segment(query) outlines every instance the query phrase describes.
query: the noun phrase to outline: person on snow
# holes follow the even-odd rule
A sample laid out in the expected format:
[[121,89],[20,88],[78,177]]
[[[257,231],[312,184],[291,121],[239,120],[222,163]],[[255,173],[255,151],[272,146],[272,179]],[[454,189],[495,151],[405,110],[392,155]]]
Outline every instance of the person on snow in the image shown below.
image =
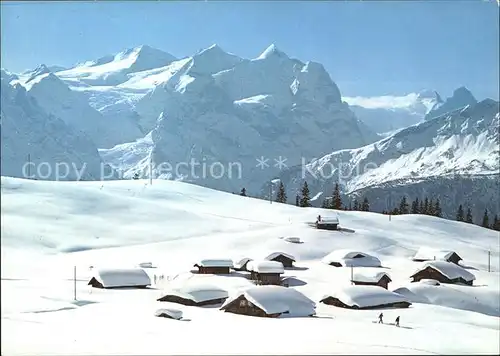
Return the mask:
[[399,315],[396,319],[395,324],[398,328],[399,326],[400,317]]
[[377,318],[379,319],[378,323],[383,323],[383,313],[380,313],[379,317]]
[[318,215],[317,220],[317,222],[321,222],[321,215]]

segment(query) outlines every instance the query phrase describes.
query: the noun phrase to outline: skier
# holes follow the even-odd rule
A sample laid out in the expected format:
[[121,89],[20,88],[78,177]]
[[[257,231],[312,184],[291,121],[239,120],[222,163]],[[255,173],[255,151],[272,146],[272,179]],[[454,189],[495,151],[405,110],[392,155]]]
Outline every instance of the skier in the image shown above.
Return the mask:
[[400,316],[398,316],[395,321],[395,324],[398,328],[399,326]]
[[379,320],[378,323],[383,323],[383,313],[380,313],[379,318],[378,316]]

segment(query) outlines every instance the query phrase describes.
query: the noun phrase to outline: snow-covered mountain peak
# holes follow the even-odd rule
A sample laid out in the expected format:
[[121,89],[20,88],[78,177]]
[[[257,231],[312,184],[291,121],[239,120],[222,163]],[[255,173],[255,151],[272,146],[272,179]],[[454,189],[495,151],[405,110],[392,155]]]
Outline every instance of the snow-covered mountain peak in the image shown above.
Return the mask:
[[42,75],[51,73],[50,69],[44,64],[41,64],[31,72],[28,80],[26,80],[26,83],[28,83],[38,77]]
[[469,105],[474,105],[478,102],[476,99],[468,89],[462,86],[454,90],[452,96],[447,98],[444,102],[439,103],[430,110],[425,117],[425,121],[426,120],[432,119],[447,113],[458,109],[463,108]]
[[224,70],[228,70],[245,60],[231,53],[225,51],[219,46],[214,44],[209,47],[200,51],[192,57],[193,61],[189,73],[194,75],[199,74],[214,74]]
[[289,58],[285,53],[278,49],[276,45],[274,43],[270,45],[254,60],[261,60],[271,58],[278,58],[289,59]]
[[342,102],[340,91],[335,83],[331,79],[328,73],[322,64],[316,62],[308,61],[302,68],[293,82],[290,87],[293,94],[296,98],[300,97],[309,101],[313,101],[322,105],[328,105],[333,103],[338,104]]

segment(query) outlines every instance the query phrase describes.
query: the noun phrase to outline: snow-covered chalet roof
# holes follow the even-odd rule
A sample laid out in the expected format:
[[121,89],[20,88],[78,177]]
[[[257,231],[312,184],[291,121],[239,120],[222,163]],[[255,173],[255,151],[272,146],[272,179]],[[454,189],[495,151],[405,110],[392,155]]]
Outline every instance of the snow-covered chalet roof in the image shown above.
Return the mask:
[[322,299],[332,297],[337,299],[349,306],[356,306],[360,308],[369,307],[373,307],[386,304],[390,304],[400,302],[408,302],[407,298],[401,295],[377,286],[365,285],[356,285],[352,286],[347,286],[332,294],[325,295]]
[[223,309],[227,305],[238,298],[243,295],[247,300],[268,314],[275,314],[288,312],[290,316],[307,316],[315,314],[315,303],[303,294],[292,288],[270,285],[262,286],[251,287],[245,290],[239,292],[227,299],[220,309]]
[[183,312],[179,310],[175,309],[167,309],[164,308],[156,310],[155,315],[156,316],[161,316],[164,314],[165,314],[173,318],[178,320],[182,318],[183,314]]
[[284,256],[294,261],[296,261],[296,258],[292,255],[282,252],[274,252],[264,257],[264,260],[268,260],[268,261],[273,259],[279,256],[280,255]]
[[385,272],[375,269],[366,268],[362,268],[357,271],[353,274],[353,278],[352,281],[356,282],[371,283],[375,283],[379,282],[385,275],[390,280],[392,280],[389,275]]
[[463,278],[466,281],[472,281],[476,279],[474,275],[462,267],[450,262],[444,261],[438,261],[434,261],[424,262],[420,268],[412,275],[414,275],[419,272],[424,270],[428,267],[432,268],[439,272],[451,280],[459,278]]
[[[351,267],[349,266],[358,267],[380,267],[381,263],[378,258],[367,253],[355,250],[345,249],[340,249],[332,252],[324,257],[322,260],[323,263],[330,264],[334,262],[340,263],[342,266]],[[360,255],[363,257],[356,257]]]
[[252,259],[248,257],[244,257],[242,258],[237,258],[233,260],[233,264],[235,268],[241,268],[246,263],[250,261],[252,261]]
[[132,268],[130,269],[99,269],[95,270],[93,277],[99,282],[106,288],[115,287],[126,287],[143,286],[147,286],[151,285],[151,281],[149,276],[143,269],[139,268]]
[[338,216],[326,216],[328,217],[321,216],[321,221],[318,221],[318,224],[339,224],[339,220]]
[[247,265],[247,270],[259,273],[284,273],[284,267],[282,263],[277,261],[250,261]]
[[165,289],[162,298],[168,295],[173,295],[185,299],[191,300],[198,303],[210,300],[220,299],[228,297],[228,292],[221,288],[211,284],[198,283],[194,282],[188,282],[183,285],[178,287]]
[[443,260],[445,261],[449,259],[455,252],[456,255],[456,251],[443,250],[435,249],[428,247],[420,247],[419,249],[413,258],[415,260]]
[[285,237],[284,240],[285,241],[293,243],[301,243],[301,241],[300,237]]
[[201,259],[203,260],[199,260],[196,264],[202,267],[228,267],[233,268],[233,261],[230,259]]

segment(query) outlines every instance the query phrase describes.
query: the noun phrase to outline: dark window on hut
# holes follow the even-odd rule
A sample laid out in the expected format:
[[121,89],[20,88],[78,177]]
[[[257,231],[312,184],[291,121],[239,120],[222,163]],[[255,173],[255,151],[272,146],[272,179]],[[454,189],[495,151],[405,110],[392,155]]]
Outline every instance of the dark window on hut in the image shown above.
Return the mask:
[[358,254],[352,257],[353,259],[358,258],[363,258],[364,256],[365,255]]

